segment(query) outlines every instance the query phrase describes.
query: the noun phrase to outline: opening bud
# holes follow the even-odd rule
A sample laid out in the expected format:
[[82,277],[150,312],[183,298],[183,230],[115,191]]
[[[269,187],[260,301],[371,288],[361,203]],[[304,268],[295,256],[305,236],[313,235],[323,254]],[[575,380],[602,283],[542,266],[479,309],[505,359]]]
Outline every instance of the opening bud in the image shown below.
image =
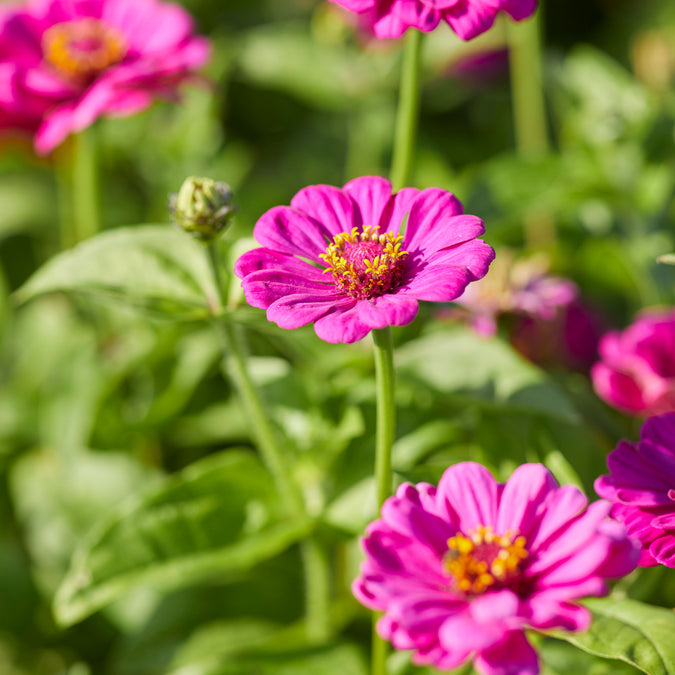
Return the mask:
[[225,183],[215,181],[209,178],[188,177],[183,183],[178,193],[170,195],[169,208],[174,222],[182,229],[201,241],[207,243],[215,239],[226,226],[236,209],[233,203],[233,195],[229,186]]

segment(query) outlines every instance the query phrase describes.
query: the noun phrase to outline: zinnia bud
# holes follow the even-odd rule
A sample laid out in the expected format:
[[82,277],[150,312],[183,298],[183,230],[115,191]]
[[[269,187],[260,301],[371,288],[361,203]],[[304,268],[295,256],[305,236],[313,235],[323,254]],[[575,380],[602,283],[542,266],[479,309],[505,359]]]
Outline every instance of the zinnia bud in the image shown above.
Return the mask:
[[170,196],[169,206],[173,219],[179,227],[204,243],[208,243],[215,239],[228,223],[236,209],[232,201],[232,191],[226,183],[215,181],[209,178],[188,177],[184,182],[178,193]]

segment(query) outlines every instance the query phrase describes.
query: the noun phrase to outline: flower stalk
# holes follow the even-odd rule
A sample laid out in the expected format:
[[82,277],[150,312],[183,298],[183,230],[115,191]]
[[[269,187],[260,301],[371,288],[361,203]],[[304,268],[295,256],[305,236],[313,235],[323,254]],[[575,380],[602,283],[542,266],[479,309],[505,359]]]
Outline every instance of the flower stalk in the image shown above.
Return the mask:
[[[232,377],[264,462],[274,479],[279,493],[288,514],[297,517],[306,517],[306,511],[302,495],[290,472],[282,447],[265,410],[263,402],[248,370],[243,344],[238,330],[227,317],[214,317],[214,323],[223,344],[223,349],[227,359],[228,374]],[[324,642],[330,635],[330,566],[320,543],[313,537],[303,541],[300,546],[305,578],[305,621],[307,638],[311,642]],[[217,246],[217,238],[205,246],[218,296],[217,306],[224,307],[223,279]]]
[[92,237],[100,231],[99,181],[97,147],[94,128],[90,127],[73,136],[72,151],[72,210],[74,243],[78,243]]
[[410,29],[407,34],[402,66],[397,117],[392,160],[391,178],[394,190],[397,191],[406,186],[409,182],[413,167],[419,115],[420,99],[421,52],[423,34],[418,30]]

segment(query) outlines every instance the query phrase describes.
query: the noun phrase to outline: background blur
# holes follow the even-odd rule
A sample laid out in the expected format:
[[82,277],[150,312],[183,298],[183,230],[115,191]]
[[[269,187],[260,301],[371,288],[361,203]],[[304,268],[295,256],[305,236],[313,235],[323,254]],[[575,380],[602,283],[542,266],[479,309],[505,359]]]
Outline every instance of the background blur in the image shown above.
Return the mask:
[[[294,548],[239,575],[160,592],[139,584],[106,609],[64,631],[56,625],[50,608],[75,548],[92,526],[129,496],[219,449],[251,444],[236,403],[218,371],[219,348],[208,326],[191,322],[171,323],[89,299],[50,295],[17,307],[11,294],[59,249],[56,166],[67,145],[47,160],[35,157],[29,141],[6,137],[0,148],[0,675],[113,675],[294,673],[293,666],[237,665],[232,653],[302,616],[301,582]],[[550,151],[523,157],[515,149],[504,23],[467,45],[443,27],[426,40],[420,138],[413,184],[446,188],[459,196],[467,212],[484,218],[490,245],[549,255],[553,273],[573,279],[606,327],[624,327],[641,308],[673,303],[674,268],[656,263],[656,256],[675,250],[675,4],[670,0],[543,0],[545,75]],[[313,0],[184,0],[200,29],[215,46],[205,83],[185,90],[181,105],[159,104],[141,115],[96,123],[104,227],[168,222],[167,200],[188,174],[228,181],[240,209],[228,238],[249,237],[257,217],[310,183],[340,184],[357,175],[389,173],[400,56],[397,44],[376,44],[356,35],[341,10]],[[350,602],[347,585],[359,555],[354,542],[365,521],[353,515],[363,493],[353,490],[370,470],[372,455],[363,436],[373,429],[369,354],[362,348],[319,345],[310,328],[288,335],[266,324],[261,312],[251,312],[251,350],[258,355],[258,377],[284,431],[295,440],[308,485],[329,467],[332,482],[317,492],[317,511],[329,505],[325,539],[335,549],[336,591],[343,635],[357,646],[367,642],[368,617]],[[620,437],[636,437],[638,426],[605,408],[592,394],[585,375],[552,371],[556,396],[514,406],[464,406],[490,398],[475,373],[454,373],[457,386],[441,385],[422,366],[417,373],[429,390],[402,378],[399,453],[400,475],[418,479],[437,476],[438,467],[469,457],[486,461],[503,473],[538,452],[590,489],[593,478],[604,470],[604,455]],[[552,646],[546,658],[549,672],[618,673],[623,668],[581,656],[556,670],[559,647]],[[675,588],[649,574],[627,593],[673,607]],[[335,670],[308,670],[323,674],[359,672],[364,648],[337,647],[331,657]],[[524,225],[533,220],[555,226],[556,238],[532,239]],[[429,342],[406,353],[407,364],[424,364]],[[401,344],[417,338],[422,322],[396,332]],[[494,350],[495,368],[516,356]],[[460,335],[454,347],[467,348],[471,338]],[[446,422],[444,416],[454,407],[465,411]],[[326,386],[309,382],[316,368]]]

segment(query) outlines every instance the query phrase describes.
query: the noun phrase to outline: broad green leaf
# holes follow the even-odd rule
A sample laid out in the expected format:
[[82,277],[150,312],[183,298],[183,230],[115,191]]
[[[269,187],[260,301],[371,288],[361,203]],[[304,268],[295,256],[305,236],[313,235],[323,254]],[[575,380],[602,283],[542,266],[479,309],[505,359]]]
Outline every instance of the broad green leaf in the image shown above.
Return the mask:
[[214,280],[206,260],[203,246],[182,232],[168,225],[142,225],[115,229],[100,234],[53,258],[35,273],[17,292],[17,300],[24,302],[42,294],[60,291],[74,292],[115,299],[129,305],[138,306],[173,318],[191,319],[205,317],[220,310]]
[[634,666],[648,675],[675,675],[675,613],[667,609],[648,605],[634,600],[626,599],[617,600],[609,599],[589,599],[585,603],[593,613],[594,618],[589,630],[584,633],[573,633],[555,632],[550,635],[567,641],[585,651],[598,656],[623,661]]
[[525,360],[506,344],[498,339],[480,338],[470,329],[454,328],[435,332],[407,344],[398,350],[397,357],[399,370],[414,380],[421,381],[438,392],[458,400],[466,400],[502,410],[543,415],[573,423],[578,423],[578,415],[572,404],[557,385],[541,370]]
[[71,625],[123,595],[127,590],[143,584],[163,590],[180,588],[210,577],[247,569],[259,562],[278,554],[310,532],[311,524],[307,519],[281,519],[282,510],[271,478],[257,459],[251,454],[230,450],[195,463],[167,482],[166,486],[139,498],[132,504],[119,508],[86,539],[73,557],[71,567],[57,594],[54,606],[56,618],[62,625]]
[[312,648],[294,651],[272,651],[225,659],[219,664],[199,666],[193,665],[175,671],[171,671],[172,675],[253,675],[324,675],[367,675],[368,671],[363,655],[355,646],[347,644],[340,644],[332,646]]

